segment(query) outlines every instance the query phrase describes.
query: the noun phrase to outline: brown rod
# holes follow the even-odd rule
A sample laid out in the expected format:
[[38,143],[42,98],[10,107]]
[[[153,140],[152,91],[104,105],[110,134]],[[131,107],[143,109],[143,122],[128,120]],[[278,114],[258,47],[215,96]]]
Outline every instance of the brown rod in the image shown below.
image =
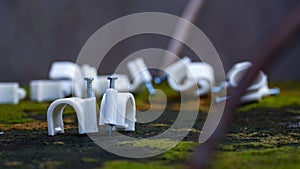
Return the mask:
[[[205,1],[206,0],[190,0],[187,5],[184,9],[182,14],[181,17],[182,18],[192,23],[195,21],[199,13],[202,8]],[[169,42],[166,50],[173,53],[177,56],[179,56],[183,48],[183,43],[173,38]],[[175,34],[181,36],[182,39],[187,39],[189,35],[190,32],[189,29],[191,25],[187,23],[183,24],[178,24],[175,29]],[[164,60],[161,68],[165,69],[165,68],[171,64],[176,61],[176,58],[170,57],[164,57]]]
[[190,160],[188,168],[191,169],[204,169],[208,168],[213,152],[219,142],[224,138],[227,131],[228,126],[233,119],[233,114],[239,105],[240,98],[257,75],[262,68],[266,67],[272,63],[281,51],[300,30],[300,2],[295,8],[295,9],[288,13],[278,25],[278,26],[274,28],[266,40],[262,44],[257,51],[255,56],[253,60],[252,59],[253,66],[249,68],[245,74],[242,78],[237,88],[232,88],[230,94],[230,99],[226,102],[224,112],[221,120],[219,125],[213,135],[204,143],[200,145],[200,143],[195,149],[195,151]]

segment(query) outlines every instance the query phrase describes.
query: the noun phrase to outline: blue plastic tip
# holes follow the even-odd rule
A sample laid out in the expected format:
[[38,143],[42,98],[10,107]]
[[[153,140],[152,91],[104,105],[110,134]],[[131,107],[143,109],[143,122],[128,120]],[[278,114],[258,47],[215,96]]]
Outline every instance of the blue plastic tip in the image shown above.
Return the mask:
[[162,81],[160,77],[155,77],[154,81],[156,84],[160,84]]
[[223,89],[223,87],[217,86],[216,87],[212,87],[211,91],[213,92],[211,93],[220,93]]
[[220,93],[226,86],[226,82],[224,81],[225,82],[221,82],[219,86],[212,87],[211,91],[214,93]]
[[158,84],[162,83],[162,82],[168,78],[168,74],[165,74],[159,77],[156,77],[154,80],[155,83]]
[[149,81],[144,83],[146,84],[145,85],[150,94],[152,95],[156,94],[156,92],[153,86],[152,87],[152,83]]
[[222,97],[217,97],[215,98],[215,102],[218,103],[224,102],[230,98],[229,96],[226,96]]
[[275,96],[280,94],[280,89],[278,88],[273,88],[269,90],[269,94],[271,95],[275,95]]

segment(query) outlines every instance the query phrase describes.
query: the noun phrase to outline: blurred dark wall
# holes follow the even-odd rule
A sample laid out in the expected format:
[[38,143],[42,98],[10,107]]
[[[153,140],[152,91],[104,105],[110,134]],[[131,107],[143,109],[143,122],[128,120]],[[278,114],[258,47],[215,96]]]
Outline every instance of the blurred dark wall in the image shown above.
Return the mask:
[[[74,0],[33,0],[29,1],[13,0],[0,0],[0,81],[17,81],[25,83],[32,79],[36,79],[47,78],[50,66],[53,61],[62,60],[75,61],[79,53],[81,48],[89,37],[102,26],[117,18],[130,14],[140,12],[163,12],[178,15],[179,17],[187,0],[150,0],[109,0],[105,1],[101,0],[90,0],[86,1]],[[263,39],[285,14],[297,4],[298,0],[230,0],[224,1],[208,0],[200,14],[195,24],[205,33],[215,46],[220,56],[226,70],[227,70],[236,62],[251,58]],[[298,66],[300,59],[300,42],[298,40],[281,53],[280,58],[271,68],[266,70],[269,75],[271,80],[300,80],[300,66]],[[140,35],[126,40],[113,48],[108,55],[126,56],[135,51],[145,48],[155,47],[165,49],[169,38],[156,36]],[[111,63],[99,68],[99,73],[112,73],[115,64],[111,59],[107,61]],[[182,55],[189,55],[195,58],[189,50],[185,50]]]

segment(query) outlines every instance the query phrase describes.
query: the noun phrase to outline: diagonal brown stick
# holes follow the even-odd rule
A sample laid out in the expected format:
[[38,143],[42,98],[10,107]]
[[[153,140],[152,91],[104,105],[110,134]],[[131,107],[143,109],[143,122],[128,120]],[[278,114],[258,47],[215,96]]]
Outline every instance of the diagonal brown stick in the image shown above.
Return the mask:
[[242,78],[237,88],[231,89],[230,99],[226,103],[222,119],[218,127],[212,136],[204,143],[196,147],[195,152],[191,158],[189,165],[189,169],[205,169],[208,167],[211,156],[213,151],[224,136],[230,121],[232,121],[233,117],[233,113],[239,105],[239,99],[244,93],[247,88],[258,74],[259,70],[263,68],[268,66],[276,57],[280,52],[297,33],[299,33],[300,27],[300,2],[294,10],[289,13],[279,24],[270,34],[264,43],[259,48],[256,53],[256,57],[252,60],[253,66],[248,69],[248,70]]
[[[182,18],[192,23],[195,21],[198,16],[200,11],[204,4],[206,0],[190,0],[184,9],[182,13],[181,18]],[[179,56],[184,46],[183,43],[173,38],[169,42],[166,50],[171,52],[178,56]],[[180,24],[176,25],[175,31],[174,33],[179,36],[181,36],[182,39],[187,39],[189,35],[189,30],[191,25],[186,23],[187,24]],[[165,58],[161,67],[162,68],[164,69],[171,64],[176,61],[174,57],[174,59],[173,61],[171,57],[163,57]]]

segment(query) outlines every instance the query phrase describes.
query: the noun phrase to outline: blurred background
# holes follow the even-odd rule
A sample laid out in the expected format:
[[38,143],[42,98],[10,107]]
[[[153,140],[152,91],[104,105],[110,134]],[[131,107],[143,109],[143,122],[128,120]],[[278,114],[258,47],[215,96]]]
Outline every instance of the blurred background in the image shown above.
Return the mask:
[[[184,0],[150,0],[91,0],[87,1],[73,0],[33,0],[29,1],[13,0],[0,0],[0,81],[16,81],[26,84],[32,79],[47,79],[49,70],[53,61],[75,61],[82,47],[87,40],[93,33],[106,24],[120,17],[130,14],[141,12],[163,12],[180,16],[184,7],[188,1]],[[294,7],[298,0],[230,0],[224,1],[212,0],[208,0],[204,5],[195,23],[195,25],[205,33],[214,45],[220,56],[226,72],[234,63],[246,60],[253,57],[254,53],[271,30],[288,11]],[[297,41],[293,43],[281,53],[278,60],[273,64],[271,68],[265,70],[269,76],[270,81],[285,81],[300,80],[300,56],[300,38],[296,37]],[[107,58],[119,57],[125,57],[138,50],[149,48],[157,48],[166,49],[168,43],[170,38],[157,35],[147,35],[132,36],[113,47],[107,55]],[[113,59],[108,59],[108,66],[102,66],[98,69],[99,74],[107,74],[112,73],[117,65]],[[196,58],[193,52],[186,48],[183,52],[181,56],[187,55]]]

